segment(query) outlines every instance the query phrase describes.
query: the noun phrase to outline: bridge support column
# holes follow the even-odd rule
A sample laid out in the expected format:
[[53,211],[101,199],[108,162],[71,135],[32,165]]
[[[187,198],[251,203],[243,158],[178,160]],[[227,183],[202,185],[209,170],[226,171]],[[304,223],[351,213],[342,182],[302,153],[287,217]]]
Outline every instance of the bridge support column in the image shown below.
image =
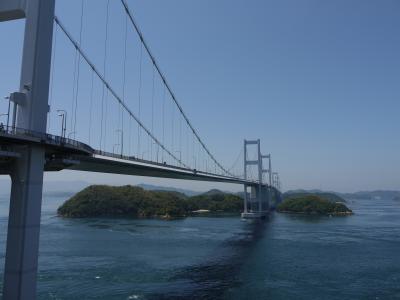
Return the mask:
[[244,199],[243,197],[244,201],[244,213],[247,213],[248,211],[248,199],[247,186],[245,183],[244,188]]
[[17,159],[12,167],[12,171],[11,175],[12,183],[8,227],[4,281],[4,299],[35,299],[36,293],[36,280],[38,264],[38,258],[42,191],[44,156],[44,152],[41,148],[29,147],[20,151],[21,157]]
[[[42,190],[44,167],[44,148],[37,146],[21,146],[17,149],[20,155],[12,165],[10,171],[12,182],[4,275],[3,299],[31,300],[36,298],[36,280],[38,265],[38,259]],[[18,99],[16,113],[16,126],[19,128],[46,134],[52,43],[55,0],[0,0],[0,22],[5,21],[26,18],[20,86],[19,92],[12,94],[13,98]]]

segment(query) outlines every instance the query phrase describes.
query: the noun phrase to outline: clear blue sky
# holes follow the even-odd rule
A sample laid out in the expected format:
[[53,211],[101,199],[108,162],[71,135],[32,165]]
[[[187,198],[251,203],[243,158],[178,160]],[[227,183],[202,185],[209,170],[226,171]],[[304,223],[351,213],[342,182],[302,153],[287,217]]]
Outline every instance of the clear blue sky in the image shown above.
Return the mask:
[[[319,0],[183,1],[128,1],[144,35],[184,109],[216,157],[228,167],[234,162],[242,146],[243,138],[261,138],[263,151],[273,155],[273,167],[280,172],[284,189],[305,188],[344,191],[383,189],[400,189],[400,3],[395,0],[374,1],[356,0],[323,1]],[[2,41],[0,61],[0,94],[4,96],[18,87],[23,22],[0,23],[0,37]],[[105,0],[86,0],[82,46],[102,71],[104,43]],[[122,69],[124,17],[119,1],[111,0],[109,38],[107,74],[117,91],[122,92]],[[54,108],[71,108],[72,79],[74,52],[59,32],[55,63]],[[150,182],[199,189],[215,187],[238,189],[242,187],[154,180],[107,175],[62,172],[47,175],[47,179],[80,179],[95,182],[126,183]],[[130,31],[128,49],[127,96],[132,102],[132,109],[136,110],[139,48],[135,43],[135,35]],[[80,1],[57,0],[57,14],[78,40],[79,34]],[[142,101],[148,104],[152,74],[148,63],[144,62]],[[81,67],[82,86],[79,96],[82,102],[88,98],[91,72],[85,67]],[[81,128],[87,126],[87,115],[77,117]],[[101,87],[97,85],[94,97],[101,98]],[[142,103],[142,115],[148,114],[148,105]],[[56,118],[51,121],[55,132],[59,130]],[[78,138],[87,139],[87,133],[80,130]],[[161,92],[159,88],[156,92],[156,101],[160,101]],[[6,105],[1,103],[0,111],[5,113]],[[119,111],[110,109],[110,113],[116,116]],[[81,104],[80,108],[87,108],[87,104]]]

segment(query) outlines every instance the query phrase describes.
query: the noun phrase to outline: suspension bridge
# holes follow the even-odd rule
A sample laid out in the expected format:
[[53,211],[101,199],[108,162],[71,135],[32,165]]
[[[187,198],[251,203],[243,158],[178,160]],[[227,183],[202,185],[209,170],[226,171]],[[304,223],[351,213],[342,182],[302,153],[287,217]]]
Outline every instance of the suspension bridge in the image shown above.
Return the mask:
[[[12,182],[3,290],[4,299],[35,299],[43,178],[44,172],[70,170],[240,184],[244,186],[243,218],[263,218],[280,198],[280,182],[278,173],[272,171],[271,154],[262,154],[260,140],[246,140],[234,164],[229,168],[225,167],[213,154],[192,123],[178,100],[154,56],[139,27],[126,0],[115,1],[105,0],[103,12],[95,26],[97,45],[92,49],[85,49],[86,18],[90,9],[85,0],[80,1],[79,21],[74,34],[55,12],[55,0],[3,0],[0,4],[0,22],[25,18],[25,29],[21,72],[20,89],[9,95],[5,112],[0,115],[4,120],[0,125],[0,175],[11,175]],[[113,27],[113,31],[122,33],[118,43],[110,32]],[[65,80],[67,72],[71,72],[71,83],[67,84]],[[64,64],[69,57],[72,63]],[[115,46],[119,54],[113,53]]]

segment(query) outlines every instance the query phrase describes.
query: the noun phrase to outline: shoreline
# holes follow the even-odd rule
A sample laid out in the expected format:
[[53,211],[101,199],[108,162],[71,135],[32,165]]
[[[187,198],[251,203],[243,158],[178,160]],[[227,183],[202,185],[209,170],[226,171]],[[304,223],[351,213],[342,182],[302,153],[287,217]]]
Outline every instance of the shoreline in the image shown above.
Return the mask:
[[303,212],[285,211],[279,211],[277,210],[278,213],[289,214],[299,215],[316,216],[347,216],[352,215],[355,213],[351,211],[345,212],[325,213],[321,213],[313,212],[309,213],[307,212]]
[[99,218],[118,219],[129,219],[146,220],[144,219],[153,220],[167,220],[165,221],[174,220],[185,219],[191,217],[197,218],[200,217],[231,217],[236,216],[240,217],[240,213],[226,212],[205,212],[203,213],[193,213],[186,215],[175,216],[165,215],[143,216],[116,215],[108,215],[88,216],[84,216],[80,217],[76,216],[68,216],[57,214],[56,213],[56,217],[64,219],[93,219]]

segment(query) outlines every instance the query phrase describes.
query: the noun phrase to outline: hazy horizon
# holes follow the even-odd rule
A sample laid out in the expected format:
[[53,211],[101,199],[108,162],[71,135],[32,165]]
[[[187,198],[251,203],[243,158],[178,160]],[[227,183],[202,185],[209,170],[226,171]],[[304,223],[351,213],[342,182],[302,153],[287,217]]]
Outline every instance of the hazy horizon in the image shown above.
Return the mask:
[[[128,1],[146,39],[184,109],[217,159],[229,168],[237,157],[243,145],[243,139],[261,138],[263,152],[272,154],[274,170],[279,171],[284,190],[301,189],[317,189],[329,191],[350,192],[365,190],[400,190],[400,122],[399,118],[400,106],[400,2],[392,0],[382,2],[357,0],[351,1],[340,0],[332,2],[315,0],[251,1],[208,1],[195,2],[154,0],[141,2]],[[145,183],[196,190],[218,189],[236,191],[242,191],[242,186],[232,185],[66,171],[55,173],[46,173],[45,180],[84,180],[92,183],[127,184]],[[23,28],[23,21],[2,22],[0,37],[8,42],[2,44],[0,63],[0,95],[5,96],[18,88]],[[53,109],[70,108],[72,90],[73,50],[60,32],[58,38]],[[121,28],[123,12],[118,1],[111,1],[110,23],[114,24],[109,33],[113,46],[109,50],[108,73],[117,89],[121,89],[121,59],[122,47]],[[98,51],[98,41],[103,39],[104,27],[98,28],[97,18],[103,18],[107,1],[99,0],[86,13],[83,29],[83,47],[93,58],[95,64],[101,66],[103,50]],[[56,13],[75,38],[79,35],[80,2],[57,1]],[[129,95],[134,103],[137,92],[138,51],[131,48],[129,54]],[[85,98],[89,73],[82,66],[82,90],[80,97]],[[0,100],[0,114],[7,111],[7,102]],[[53,117],[52,127],[57,133],[59,120]],[[78,127],[85,128],[86,121],[83,115]],[[82,129],[77,134],[78,139],[87,135]]]
[[[53,192],[51,191],[64,192],[76,192],[89,185],[102,184],[119,186],[124,185],[131,185],[135,186],[142,185],[172,189],[179,189],[197,193],[206,192],[212,189],[217,189],[226,192],[243,192],[243,186],[236,184],[231,184],[217,183],[213,184],[201,182],[194,182],[188,184],[182,180],[169,179],[160,179],[154,178],[154,180],[150,181],[146,177],[134,176],[135,180],[129,180],[129,176],[122,176],[126,178],[118,182],[110,183],[107,177],[100,179],[97,178],[96,181],[87,181],[83,179],[70,180],[54,179],[50,176],[46,175],[44,181],[43,192]],[[348,193],[385,191],[400,192],[400,190],[392,189],[349,190],[323,190],[311,187],[311,188],[284,189],[282,192],[297,190],[303,190],[307,191],[318,190],[324,192],[330,192],[343,194]],[[0,194],[8,194],[11,190],[1,190],[4,188],[11,188],[11,180],[5,176],[0,176]],[[64,184],[75,184],[75,186],[68,185],[66,188]]]

